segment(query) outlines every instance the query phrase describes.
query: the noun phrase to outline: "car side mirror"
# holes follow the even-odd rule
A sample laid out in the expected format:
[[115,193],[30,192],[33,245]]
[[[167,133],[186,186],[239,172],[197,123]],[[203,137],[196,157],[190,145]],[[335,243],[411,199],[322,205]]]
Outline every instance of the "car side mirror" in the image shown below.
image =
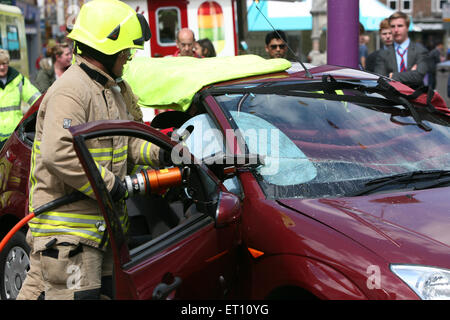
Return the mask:
[[221,192],[218,203],[216,212],[215,221],[215,227],[220,228],[225,227],[237,222],[240,218],[241,214],[241,206],[239,197],[231,193],[225,192]]

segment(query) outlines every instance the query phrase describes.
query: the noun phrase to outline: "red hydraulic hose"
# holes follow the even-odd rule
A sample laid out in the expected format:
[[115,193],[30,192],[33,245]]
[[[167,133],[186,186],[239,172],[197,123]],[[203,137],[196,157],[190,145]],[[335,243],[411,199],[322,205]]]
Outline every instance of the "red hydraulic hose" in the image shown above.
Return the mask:
[[2,251],[4,247],[8,242],[14,235],[17,231],[21,229],[27,222],[35,217],[35,213],[31,213],[25,217],[18,222],[7,234],[2,240],[0,243],[0,252]]
[[0,243],[0,253],[8,242],[14,235],[18,231],[29,221],[40,214],[51,210],[62,205],[74,202],[88,197],[80,192],[76,191],[76,192],[63,196],[46,204],[45,204],[38,208],[22,219],[10,230]]

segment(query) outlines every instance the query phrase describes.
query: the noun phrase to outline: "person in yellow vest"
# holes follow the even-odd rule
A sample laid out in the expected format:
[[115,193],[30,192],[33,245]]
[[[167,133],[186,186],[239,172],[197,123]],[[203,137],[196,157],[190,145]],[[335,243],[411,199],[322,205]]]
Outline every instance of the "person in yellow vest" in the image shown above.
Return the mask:
[[[48,90],[37,115],[36,134],[31,156],[32,168],[30,173],[29,212],[49,202],[74,192],[82,192],[88,198],[43,213],[29,221],[31,251],[30,272],[42,277],[46,300],[56,299],[60,300],[95,299],[105,296],[111,297],[111,286],[105,288],[104,283],[112,283],[112,255],[102,214],[99,209],[92,188],[76,155],[69,130],[71,126],[98,120],[133,120],[133,116],[128,112],[138,102],[126,81],[122,80],[123,67],[129,58],[131,49],[143,49],[144,42],[149,40],[151,35],[148,24],[143,16],[135,12],[130,6],[119,0],[94,0],[83,4],[72,31],[67,37],[74,41],[76,61]],[[108,139],[91,139],[86,143],[113,201],[124,208],[121,218],[123,230],[127,229],[127,217],[125,203],[127,192],[122,183],[129,163],[159,167],[166,156],[159,147],[141,139],[121,136]],[[27,276],[18,298],[30,298],[29,292],[36,292],[36,279]]]
[[31,106],[39,97],[40,93],[38,89],[32,85],[28,78],[27,78],[12,67],[9,66],[10,57],[8,51],[4,49],[0,49],[0,149],[12,133],[23,116],[21,106],[23,101],[24,102]]

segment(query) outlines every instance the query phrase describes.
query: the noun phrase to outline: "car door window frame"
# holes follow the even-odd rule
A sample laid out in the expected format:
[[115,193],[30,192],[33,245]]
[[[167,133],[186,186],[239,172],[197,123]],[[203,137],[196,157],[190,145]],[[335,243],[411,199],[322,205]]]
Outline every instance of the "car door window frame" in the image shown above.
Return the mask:
[[[179,225],[173,228],[161,235],[132,249],[128,248],[125,235],[122,229],[118,214],[119,210],[116,207],[96,166],[93,158],[89,151],[84,141],[103,136],[111,136],[124,135],[136,137],[150,142],[166,149],[172,148],[172,146],[146,132],[136,131],[135,129],[121,130],[100,130],[92,133],[80,135],[74,137],[74,144],[78,154],[83,158],[82,162],[85,171],[89,171],[88,177],[95,192],[97,189],[100,196],[95,193],[97,201],[107,216],[106,222],[111,241],[114,242],[119,254],[121,260],[120,264],[122,268],[126,269],[130,268],[144,259],[162,250],[167,247],[184,239],[198,230],[214,223],[213,214],[204,213],[197,216],[193,216],[191,220],[188,219]],[[220,189],[220,181],[205,167],[198,164],[193,164],[205,177],[215,184],[217,197],[218,197]],[[191,157],[192,163],[195,163],[193,158]]]
[[28,117],[24,119],[25,120],[21,123],[20,123],[17,129],[18,138],[25,143],[31,147],[34,143],[35,131],[37,116],[38,113],[36,109],[36,111]]

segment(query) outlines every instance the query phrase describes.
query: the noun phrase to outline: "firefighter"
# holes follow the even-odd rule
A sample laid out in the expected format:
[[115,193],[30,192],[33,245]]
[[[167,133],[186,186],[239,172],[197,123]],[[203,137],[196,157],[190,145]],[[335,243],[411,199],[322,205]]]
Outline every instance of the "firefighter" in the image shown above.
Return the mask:
[[[76,191],[84,193],[88,198],[58,208],[53,211],[44,213],[28,222],[32,237],[32,254],[38,261],[33,268],[33,258],[30,271],[40,269],[45,289],[45,299],[96,299],[107,292],[102,292],[102,281],[112,277],[112,256],[102,215],[96,203],[92,188],[75,153],[69,127],[96,120],[134,119],[127,110],[137,109],[136,99],[127,83],[121,79],[124,65],[130,57],[130,49],[143,49],[144,41],[150,40],[150,30],[144,17],[123,2],[116,0],[92,0],[82,6],[73,29],[67,37],[73,40],[76,62],[53,84],[44,97],[37,117],[35,142],[32,151],[30,179],[29,210],[33,210],[46,203]],[[87,145],[113,200],[124,208],[127,192],[122,182],[126,173],[128,162],[159,167],[161,150],[157,146],[139,139],[119,136],[87,140]],[[32,280],[27,277],[20,293],[20,297],[30,296],[26,290],[35,291]],[[125,231],[127,227],[126,209],[125,214],[120,218]]]
[[19,73],[15,68],[9,66],[10,59],[9,52],[4,49],[0,49],[0,150],[22,118],[23,114],[21,108],[22,101],[31,105],[39,98],[40,94],[39,90],[32,85],[28,78]]

